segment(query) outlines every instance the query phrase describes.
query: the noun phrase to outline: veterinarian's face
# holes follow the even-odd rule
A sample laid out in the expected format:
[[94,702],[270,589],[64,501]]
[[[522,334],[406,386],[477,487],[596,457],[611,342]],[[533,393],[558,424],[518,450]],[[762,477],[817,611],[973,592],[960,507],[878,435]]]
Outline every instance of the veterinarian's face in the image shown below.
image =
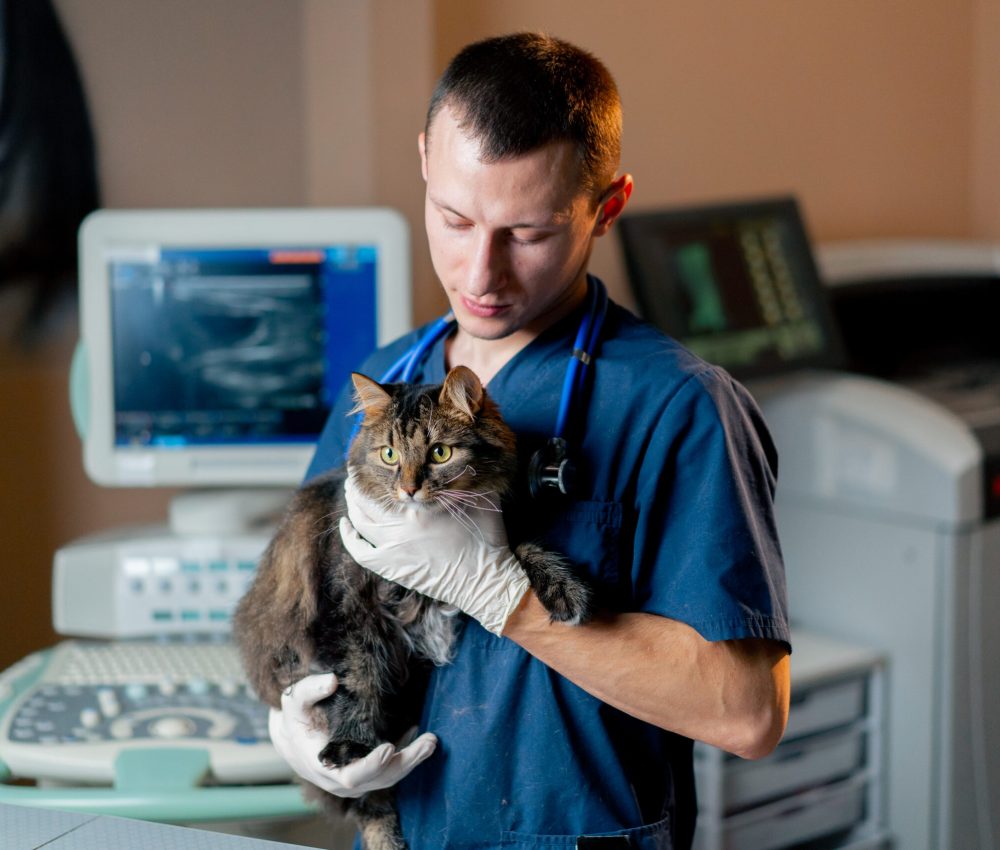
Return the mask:
[[425,223],[433,264],[462,330],[480,339],[499,339],[521,330],[540,331],[583,298],[586,291],[586,268],[594,235],[600,235],[599,210],[580,186],[578,158],[569,142],[552,143],[518,158],[482,162],[479,142],[465,134],[447,106],[436,115],[427,138],[421,133],[419,144],[426,188]]

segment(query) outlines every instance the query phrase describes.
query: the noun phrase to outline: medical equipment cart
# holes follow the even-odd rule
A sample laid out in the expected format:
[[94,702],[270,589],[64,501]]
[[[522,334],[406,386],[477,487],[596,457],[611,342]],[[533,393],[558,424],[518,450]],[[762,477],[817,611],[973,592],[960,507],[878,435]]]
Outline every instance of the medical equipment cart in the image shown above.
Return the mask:
[[829,850],[873,850],[889,846],[884,819],[884,662],[879,652],[793,628],[792,683],[791,709],[785,735],[776,750],[763,760],[745,761],[699,742],[694,748],[699,811],[694,850],[776,850],[787,847],[820,846]]

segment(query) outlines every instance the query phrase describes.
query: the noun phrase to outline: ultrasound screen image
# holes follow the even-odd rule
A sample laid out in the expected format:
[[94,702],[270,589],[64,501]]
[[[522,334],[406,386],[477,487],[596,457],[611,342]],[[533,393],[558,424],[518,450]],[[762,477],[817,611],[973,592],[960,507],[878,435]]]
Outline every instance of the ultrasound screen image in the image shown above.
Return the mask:
[[375,347],[375,250],[364,247],[330,249],[170,250],[151,261],[124,260],[111,263],[116,443],[122,445],[186,446],[204,444],[314,441],[320,433],[334,398],[354,367]]

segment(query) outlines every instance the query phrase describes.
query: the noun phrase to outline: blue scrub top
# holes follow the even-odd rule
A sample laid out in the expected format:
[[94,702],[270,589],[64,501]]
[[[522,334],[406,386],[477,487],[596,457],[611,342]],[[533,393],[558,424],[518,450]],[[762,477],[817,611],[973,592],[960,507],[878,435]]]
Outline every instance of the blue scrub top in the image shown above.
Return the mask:
[[[777,459],[757,405],[741,385],[621,307],[611,303],[584,401],[575,403],[569,436],[578,471],[577,492],[571,498],[529,499],[525,473],[531,454],[553,434],[565,371],[584,308],[551,327],[509,361],[486,386],[518,438],[520,472],[516,495],[504,509],[511,543],[532,539],[564,554],[593,583],[601,609],[650,612],[687,623],[708,640],[759,637],[789,644],[784,573],[772,508]],[[691,741],[628,716],[583,691],[508,640],[491,634],[464,617],[454,663],[433,670],[421,726],[439,736],[438,751],[397,786],[402,828],[411,850],[574,847],[580,834],[627,834],[632,848],[686,848],[690,844],[696,810]],[[352,404],[346,391],[328,421],[307,477],[341,464],[353,423],[346,415]],[[358,370],[377,380],[419,337],[418,331],[373,354]],[[440,383],[446,374],[443,340],[431,350],[417,382]]]

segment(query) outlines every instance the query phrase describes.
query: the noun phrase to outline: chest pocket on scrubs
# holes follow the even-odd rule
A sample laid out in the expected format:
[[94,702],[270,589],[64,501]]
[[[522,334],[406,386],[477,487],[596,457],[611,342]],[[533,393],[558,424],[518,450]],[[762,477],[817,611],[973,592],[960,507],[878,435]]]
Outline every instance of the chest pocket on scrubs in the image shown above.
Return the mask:
[[584,577],[588,578],[596,593],[598,606],[616,608],[628,601],[629,593],[619,569],[623,512],[621,504],[614,502],[590,501],[573,501],[562,504],[548,519],[548,525],[537,537],[547,547],[565,556]]

